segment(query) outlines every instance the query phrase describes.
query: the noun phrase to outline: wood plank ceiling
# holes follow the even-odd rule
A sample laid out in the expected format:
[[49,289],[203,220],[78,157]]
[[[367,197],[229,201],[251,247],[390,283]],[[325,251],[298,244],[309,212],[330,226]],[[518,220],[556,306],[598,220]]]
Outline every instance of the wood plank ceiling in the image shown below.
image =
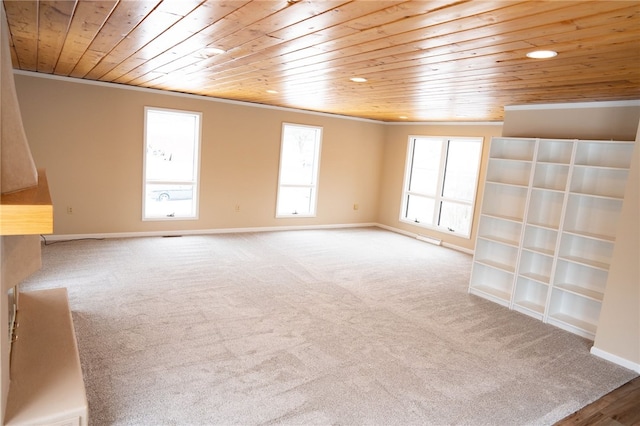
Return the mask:
[[[64,0],[52,1],[4,0],[15,69],[279,106],[386,121],[502,121],[504,105],[640,99],[640,1],[478,1],[442,0],[420,1],[392,0],[252,0]],[[529,59],[524,54],[537,49],[549,49],[559,52],[555,58],[540,60]],[[351,77],[367,78],[363,84],[350,81]]]

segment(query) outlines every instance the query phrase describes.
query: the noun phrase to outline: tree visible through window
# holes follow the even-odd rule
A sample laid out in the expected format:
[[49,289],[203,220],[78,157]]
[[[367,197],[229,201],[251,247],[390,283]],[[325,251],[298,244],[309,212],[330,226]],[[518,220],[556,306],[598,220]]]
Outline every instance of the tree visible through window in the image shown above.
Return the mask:
[[284,123],[282,133],[279,180],[276,216],[314,216],[316,212],[317,188],[317,182],[319,166],[320,149],[322,136],[322,128],[311,126]]
[[143,220],[171,219],[197,219],[197,207],[201,113],[180,111],[146,107],[145,112],[144,192],[143,201]]
[[410,137],[409,141],[402,206],[400,220],[462,235],[468,237],[470,236],[482,148],[482,138]]

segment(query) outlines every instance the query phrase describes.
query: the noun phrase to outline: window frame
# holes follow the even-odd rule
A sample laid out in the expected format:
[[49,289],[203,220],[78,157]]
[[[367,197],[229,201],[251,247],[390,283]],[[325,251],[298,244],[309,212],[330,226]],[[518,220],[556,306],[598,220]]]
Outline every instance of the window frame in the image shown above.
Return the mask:
[[[323,134],[323,127],[314,125],[303,124],[287,122],[283,122],[281,128],[280,154],[278,172],[278,182],[276,200],[276,218],[304,218],[317,217],[319,177]],[[307,128],[311,128],[318,131],[314,156],[314,164],[312,174],[312,183],[308,184],[294,184],[282,183],[285,136],[285,130],[287,126]],[[283,187],[292,188],[311,188],[310,205],[310,213],[293,213],[284,214],[279,212],[279,206],[281,198],[281,190]]]
[[[484,143],[484,137],[472,136],[434,136],[410,135],[408,138],[401,205],[399,218],[400,222],[406,223],[467,239],[471,238],[475,216],[478,188],[480,181],[482,158]],[[472,140],[479,144],[479,151],[475,181],[473,188],[473,194],[470,202],[444,196],[444,187],[447,171],[447,164],[450,142],[460,140]],[[427,194],[409,190],[413,169],[413,158],[415,143],[419,139],[426,139],[440,142],[441,148],[436,191],[434,195]],[[460,232],[439,224],[442,220],[442,202],[464,205],[470,207],[469,233]],[[434,203],[432,218],[432,223],[417,222],[406,217],[410,195],[426,198],[433,199]]]
[[[203,116],[203,112],[150,106],[145,106],[144,109],[143,162],[142,177],[142,221],[166,221],[189,220],[199,220],[199,198],[201,159],[202,132]],[[194,179],[189,181],[181,180],[175,180],[147,181],[147,159],[148,111],[160,111],[166,113],[186,114],[191,115],[197,118],[197,129],[195,133],[196,139],[195,144],[193,165],[195,169]],[[153,184],[182,185],[193,185],[192,197],[193,209],[193,215],[185,216],[146,216],[146,208],[147,198],[146,185],[149,183]]]

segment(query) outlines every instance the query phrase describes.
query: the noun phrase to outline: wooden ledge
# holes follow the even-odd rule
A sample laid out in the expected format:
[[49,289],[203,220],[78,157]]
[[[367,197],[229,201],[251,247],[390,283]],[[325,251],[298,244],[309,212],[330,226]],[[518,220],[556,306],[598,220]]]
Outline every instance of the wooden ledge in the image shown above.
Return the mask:
[[44,170],[38,170],[38,186],[10,193],[0,195],[0,235],[20,235],[49,234],[53,233],[53,207],[49,191],[46,175]]

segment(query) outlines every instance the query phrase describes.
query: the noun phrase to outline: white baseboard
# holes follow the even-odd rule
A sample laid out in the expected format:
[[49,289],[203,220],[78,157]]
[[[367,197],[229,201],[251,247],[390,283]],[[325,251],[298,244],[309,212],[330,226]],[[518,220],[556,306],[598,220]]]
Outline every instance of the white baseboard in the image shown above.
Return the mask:
[[636,372],[640,374],[640,363],[636,363],[602,350],[594,346],[590,349],[590,353],[594,355],[604,359]]
[[[396,228],[386,225],[377,223],[375,226],[393,232],[404,235],[421,240],[425,237],[424,235],[411,232]],[[442,241],[441,246],[472,255],[474,254],[473,250]]]
[[265,227],[227,228],[192,230],[149,231],[113,233],[75,234],[64,234],[44,235],[43,237],[48,241],[61,241],[85,239],[133,238],[138,237],[157,237],[168,236],[201,235],[236,233],[265,232],[301,230],[331,229],[373,227],[378,226],[376,223],[356,223],[352,224],[311,225],[305,226],[287,226]]
[[[178,230],[156,231],[141,231],[131,232],[109,233],[77,234],[55,234],[42,236],[48,241],[67,241],[85,239],[99,239],[149,237],[161,237],[165,236],[170,237],[192,235],[204,235],[234,233],[265,232],[301,230],[335,229],[350,228],[377,227],[414,238],[425,237],[420,234],[413,233],[396,228],[381,224],[371,223],[338,224],[322,225],[288,226],[262,227],[232,228],[200,229],[201,230]],[[466,248],[451,244],[443,241],[441,245],[445,247],[469,254],[473,255],[473,251]]]

